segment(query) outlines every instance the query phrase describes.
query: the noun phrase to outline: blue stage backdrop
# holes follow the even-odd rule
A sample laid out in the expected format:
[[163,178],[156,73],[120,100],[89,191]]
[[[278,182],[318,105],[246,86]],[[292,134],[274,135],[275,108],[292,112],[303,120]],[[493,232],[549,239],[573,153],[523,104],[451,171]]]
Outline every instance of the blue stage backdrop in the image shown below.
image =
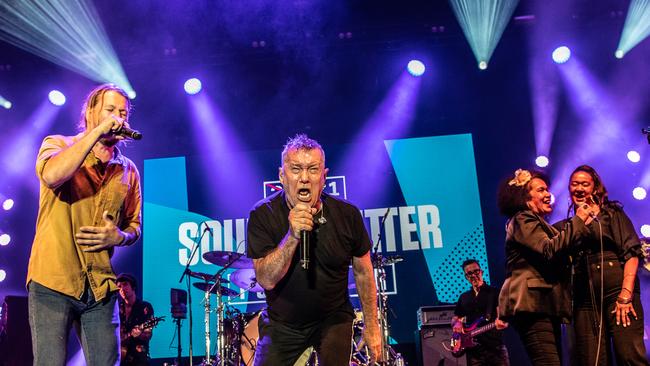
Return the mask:
[[[329,175],[325,189],[328,193],[348,199],[360,209],[373,242],[378,243],[381,219],[388,211],[378,247],[384,255],[400,255],[405,261],[387,267],[387,291],[389,295],[391,335],[397,343],[412,343],[417,328],[416,311],[421,306],[455,302],[460,294],[468,288],[460,265],[468,257],[476,258],[486,270],[485,277],[489,283],[489,276],[472,140],[471,134],[391,140],[367,141],[357,144],[325,147]],[[147,160],[144,164],[144,199],[143,298],[153,304],[156,315],[167,315],[167,320],[155,329],[151,345],[152,358],[174,357],[176,353],[175,327],[170,318],[170,288],[187,289],[179,280],[193,247],[198,243],[197,255],[191,261],[190,270],[214,274],[221,268],[202,259],[204,253],[217,250],[245,252],[245,237],[248,212],[255,202],[278,188],[279,149],[270,151],[235,152],[218,160],[230,162],[226,172],[219,171],[223,166],[201,156],[187,156]],[[193,333],[194,355],[205,355],[203,292],[192,286]],[[265,306],[264,293],[246,293],[231,283],[226,286],[241,294],[229,300],[229,307],[244,312],[254,312]],[[188,320],[184,320],[182,327],[183,356],[188,356]],[[216,343],[216,318],[213,310],[211,314],[212,354]],[[360,307],[353,286],[349,286],[353,304]],[[214,294],[210,302],[214,309],[216,302]],[[233,271],[229,269],[225,272],[227,280]]]

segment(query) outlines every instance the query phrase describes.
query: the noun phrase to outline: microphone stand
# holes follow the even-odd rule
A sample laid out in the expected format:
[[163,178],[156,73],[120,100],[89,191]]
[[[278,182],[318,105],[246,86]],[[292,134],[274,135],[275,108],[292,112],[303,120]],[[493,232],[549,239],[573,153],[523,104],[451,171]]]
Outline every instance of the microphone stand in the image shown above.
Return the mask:
[[206,232],[212,232],[208,225],[204,222],[200,223],[205,225],[205,227],[201,234],[194,243],[194,247],[179,281],[181,284],[183,280],[188,274],[186,282],[188,296],[189,316],[189,339],[189,366],[193,366],[193,340],[192,338],[193,320],[191,288],[189,273],[190,272],[189,267],[197,251],[201,241]]

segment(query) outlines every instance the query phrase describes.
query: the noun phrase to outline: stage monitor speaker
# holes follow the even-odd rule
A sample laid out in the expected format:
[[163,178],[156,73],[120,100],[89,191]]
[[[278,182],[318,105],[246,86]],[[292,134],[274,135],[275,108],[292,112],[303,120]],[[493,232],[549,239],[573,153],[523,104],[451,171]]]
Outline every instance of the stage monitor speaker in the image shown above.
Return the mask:
[[30,326],[29,328],[27,297],[15,296],[6,296],[0,312],[0,366],[20,366],[31,365],[33,362],[31,337]]
[[466,357],[455,358],[445,347],[449,347],[450,340],[452,335],[452,330],[450,324],[431,326],[425,326],[416,332],[416,343],[419,365],[424,366],[466,366]]

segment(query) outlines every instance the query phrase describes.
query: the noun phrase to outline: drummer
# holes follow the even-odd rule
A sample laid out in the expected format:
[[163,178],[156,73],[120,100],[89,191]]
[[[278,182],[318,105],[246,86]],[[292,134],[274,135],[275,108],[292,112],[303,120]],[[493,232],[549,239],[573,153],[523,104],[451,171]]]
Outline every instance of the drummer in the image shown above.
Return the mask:
[[[259,336],[254,365],[292,365],[308,347],[313,346],[318,355],[320,366],[349,364],[351,353],[353,311],[348,294],[348,269],[351,262],[365,320],[364,341],[369,347],[372,358],[381,362],[381,341],[377,315],[376,288],[370,256],[370,241],[358,208],[347,202],[323,192],[327,171],[324,151],[319,143],[301,133],[288,140],[282,153],[279,177],[284,189],[257,203],[249,214],[247,255],[253,259],[257,282],[264,288],[268,307],[261,313],[259,321]],[[301,231],[305,231],[309,237],[309,265],[307,270],[300,265]]]

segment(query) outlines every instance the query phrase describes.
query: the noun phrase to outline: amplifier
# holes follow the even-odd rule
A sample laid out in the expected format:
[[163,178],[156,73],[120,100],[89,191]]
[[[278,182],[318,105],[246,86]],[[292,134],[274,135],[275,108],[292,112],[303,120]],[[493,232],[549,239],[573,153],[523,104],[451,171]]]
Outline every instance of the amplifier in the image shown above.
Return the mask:
[[451,327],[451,320],[454,314],[455,305],[442,305],[438,306],[424,306],[419,308],[417,312],[418,325],[418,329],[422,329],[422,327],[437,325],[443,325]]

